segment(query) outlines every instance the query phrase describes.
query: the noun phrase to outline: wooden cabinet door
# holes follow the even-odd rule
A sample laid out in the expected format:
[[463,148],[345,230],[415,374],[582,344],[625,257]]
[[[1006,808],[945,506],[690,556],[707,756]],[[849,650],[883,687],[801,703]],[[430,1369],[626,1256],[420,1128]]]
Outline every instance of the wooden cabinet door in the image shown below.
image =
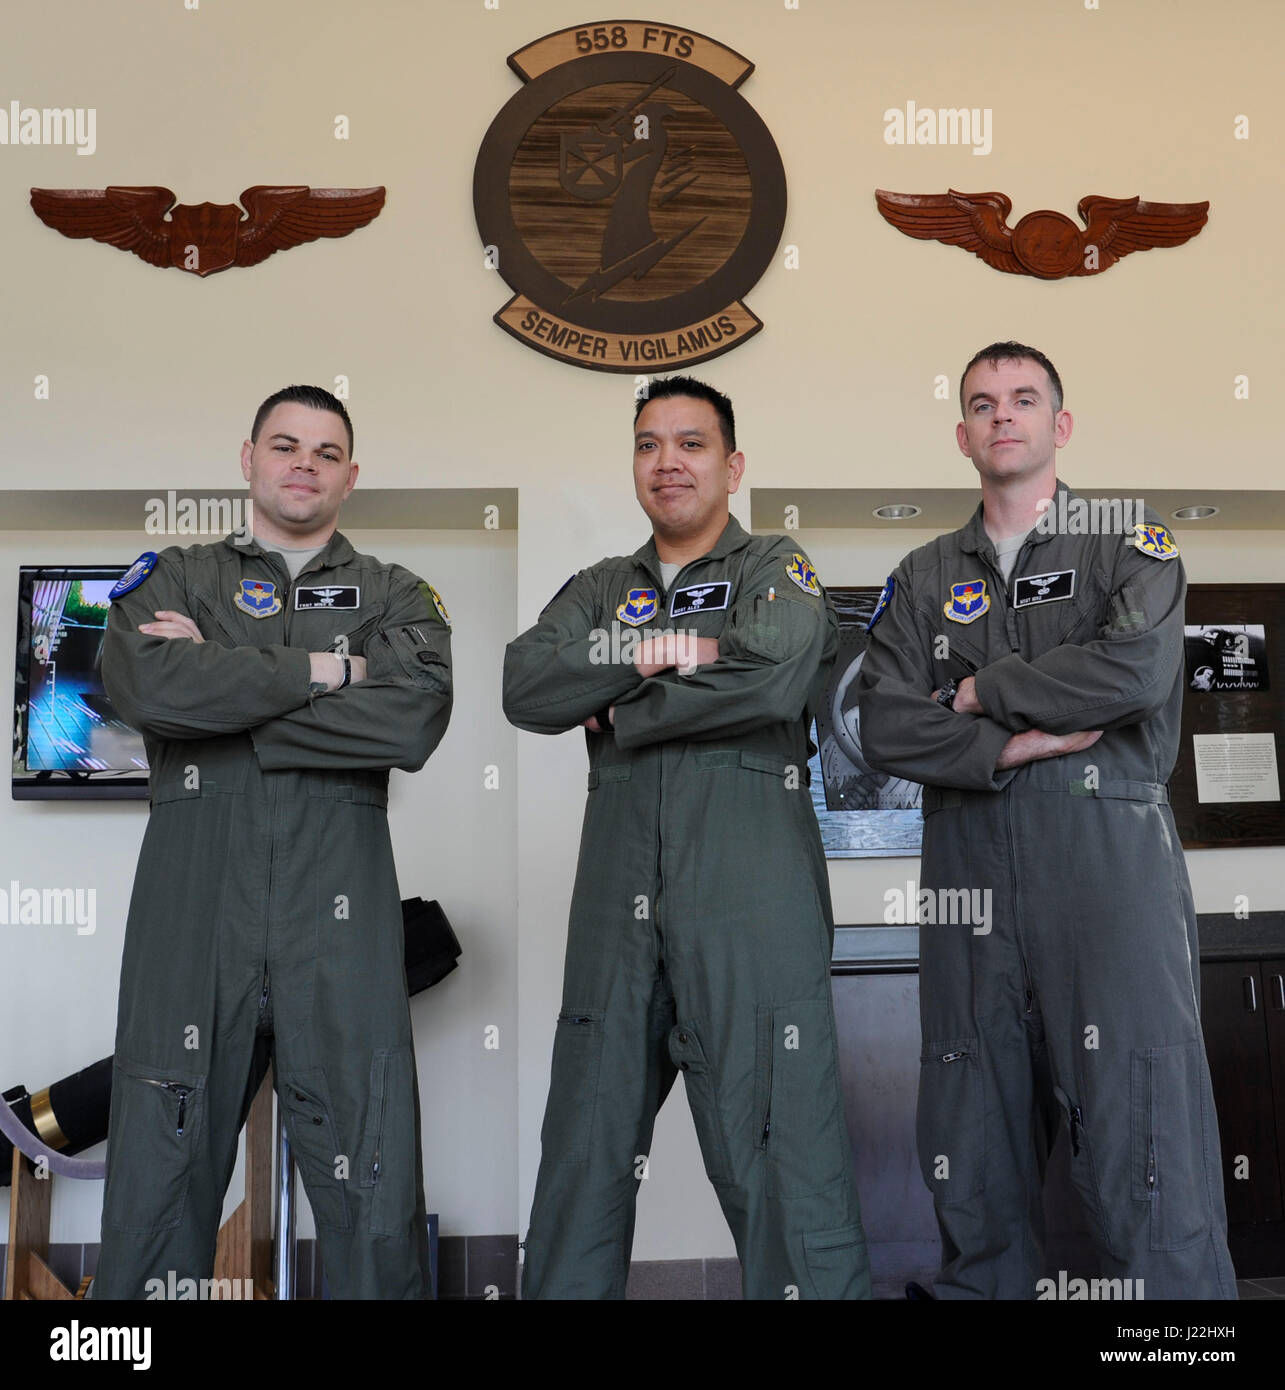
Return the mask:
[[[1228,1223],[1281,1221],[1285,1216],[1282,1200],[1277,1127],[1280,1106],[1274,1101],[1267,1026],[1270,1003],[1265,997],[1265,975],[1272,975],[1253,960],[1201,964],[1201,1016],[1219,1125]],[[1285,1082],[1285,1014],[1278,1013],[1279,1074]]]
[[[1273,1085],[1278,1156],[1285,1160],[1285,958],[1263,961],[1261,967],[1264,989],[1264,1008]],[[1285,1162],[1281,1162],[1278,1178],[1282,1202],[1285,1203]]]

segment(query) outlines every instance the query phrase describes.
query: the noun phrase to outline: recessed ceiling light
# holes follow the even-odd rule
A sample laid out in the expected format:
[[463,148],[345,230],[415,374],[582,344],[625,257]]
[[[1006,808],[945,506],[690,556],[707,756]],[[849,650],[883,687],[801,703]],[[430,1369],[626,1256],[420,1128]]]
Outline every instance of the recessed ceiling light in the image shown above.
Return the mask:
[[921,514],[922,508],[913,504],[888,504],[874,509],[873,515],[882,520],[902,520],[912,518]]
[[1171,514],[1174,519],[1185,521],[1206,519],[1218,514],[1219,509],[1215,506],[1202,504],[1178,508]]

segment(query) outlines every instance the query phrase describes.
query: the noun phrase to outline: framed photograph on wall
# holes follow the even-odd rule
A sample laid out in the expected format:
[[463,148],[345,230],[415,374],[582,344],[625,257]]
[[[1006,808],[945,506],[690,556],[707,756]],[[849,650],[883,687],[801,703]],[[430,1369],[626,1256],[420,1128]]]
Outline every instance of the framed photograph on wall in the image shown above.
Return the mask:
[[1279,752],[1285,717],[1285,584],[1197,584],[1188,586],[1184,638],[1184,694],[1180,751],[1169,785],[1171,807],[1184,848],[1272,845],[1285,844],[1285,811],[1281,798]]
[[863,660],[867,641],[866,629],[882,587],[828,587],[839,617],[841,633],[839,652],[814,723],[813,740],[819,749],[810,762],[812,795],[827,858],[919,855],[922,831],[922,786],[872,769],[863,756],[854,684]]

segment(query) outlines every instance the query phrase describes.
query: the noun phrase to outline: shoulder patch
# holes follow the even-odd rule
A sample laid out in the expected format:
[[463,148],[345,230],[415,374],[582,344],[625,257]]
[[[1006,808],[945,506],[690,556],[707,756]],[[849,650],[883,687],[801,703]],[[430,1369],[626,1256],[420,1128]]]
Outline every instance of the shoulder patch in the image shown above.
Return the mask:
[[109,601],[113,601],[137,588],[149,577],[156,565],[158,558],[157,552],[143,552],[109,591]]
[[1179,555],[1179,550],[1171,532],[1162,524],[1142,522],[1133,527],[1134,536],[1128,543],[1143,553],[1161,560],[1173,559]]
[[805,557],[796,551],[789,560],[783,560],[787,575],[794,584],[808,594],[820,597],[820,587],[816,571]]
[[540,617],[550,607],[572,582],[576,576],[573,574],[565,581],[546,603],[540,611]]
[[870,632],[879,620],[888,606],[893,596],[895,589],[895,579],[891,574],[886,580],[871,617],[866,626],[865,631]]
[[426,581],[422,581],[422,593],[426,600],[431,603],[447,627],[451,628],[451,621],[443,602],[440,596],[433,586]]

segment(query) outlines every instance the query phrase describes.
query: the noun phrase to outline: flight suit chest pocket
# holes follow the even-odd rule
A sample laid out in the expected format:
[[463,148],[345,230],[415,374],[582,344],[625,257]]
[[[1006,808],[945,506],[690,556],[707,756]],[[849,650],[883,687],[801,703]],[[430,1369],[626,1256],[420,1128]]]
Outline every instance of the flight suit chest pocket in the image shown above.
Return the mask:
[[976,1038],[933,1039],[923,1044],[916,1124],[919,1159],[924,1180],[937,1203],[947,1206],[971,1199],[983,1193],[985,1148],[983,1083]]
[[199,1143],[204,1122],[205,1076],[136,1063],[118,1053],[113,1063],[112,1128],[117,1139],[104,1197],[103,1224],[115,1230],[146,1234],[174,1229],[183,1219],[193,1163],[200,1160]]
[[413,1163],[415,1147],[413,1130],[415,1108],[414,1079],[409,1047],[375,1050],[372,1059],[366,1121],[358,1167],[359,1186],[369,1192],[369,1228],[373,1233],[401,1237],[412,1233],[417,1197]]
[[784,586],[771,596],[759,594],[738,609],[735,622],[730,626],[728,649],[733,652],[739,647],[768,661],[782,662],[807,648],[824,619],[821,601],[794,597]]
[[364,656],[366,645],[384,611],[382,605],[362,613],[356,613],[335,609],[304,610],[292,624],[292,645],[306,647],[309,651],[332,650],[341,654]]
[[345,1156],[340,1145],[334,1114],[324,1076],[319,1068],[282,1075],[278,1085],[278,1094],[287,1116],[288,1130],[316,1224],[347,1230],[351,1223],[346,1187]]

